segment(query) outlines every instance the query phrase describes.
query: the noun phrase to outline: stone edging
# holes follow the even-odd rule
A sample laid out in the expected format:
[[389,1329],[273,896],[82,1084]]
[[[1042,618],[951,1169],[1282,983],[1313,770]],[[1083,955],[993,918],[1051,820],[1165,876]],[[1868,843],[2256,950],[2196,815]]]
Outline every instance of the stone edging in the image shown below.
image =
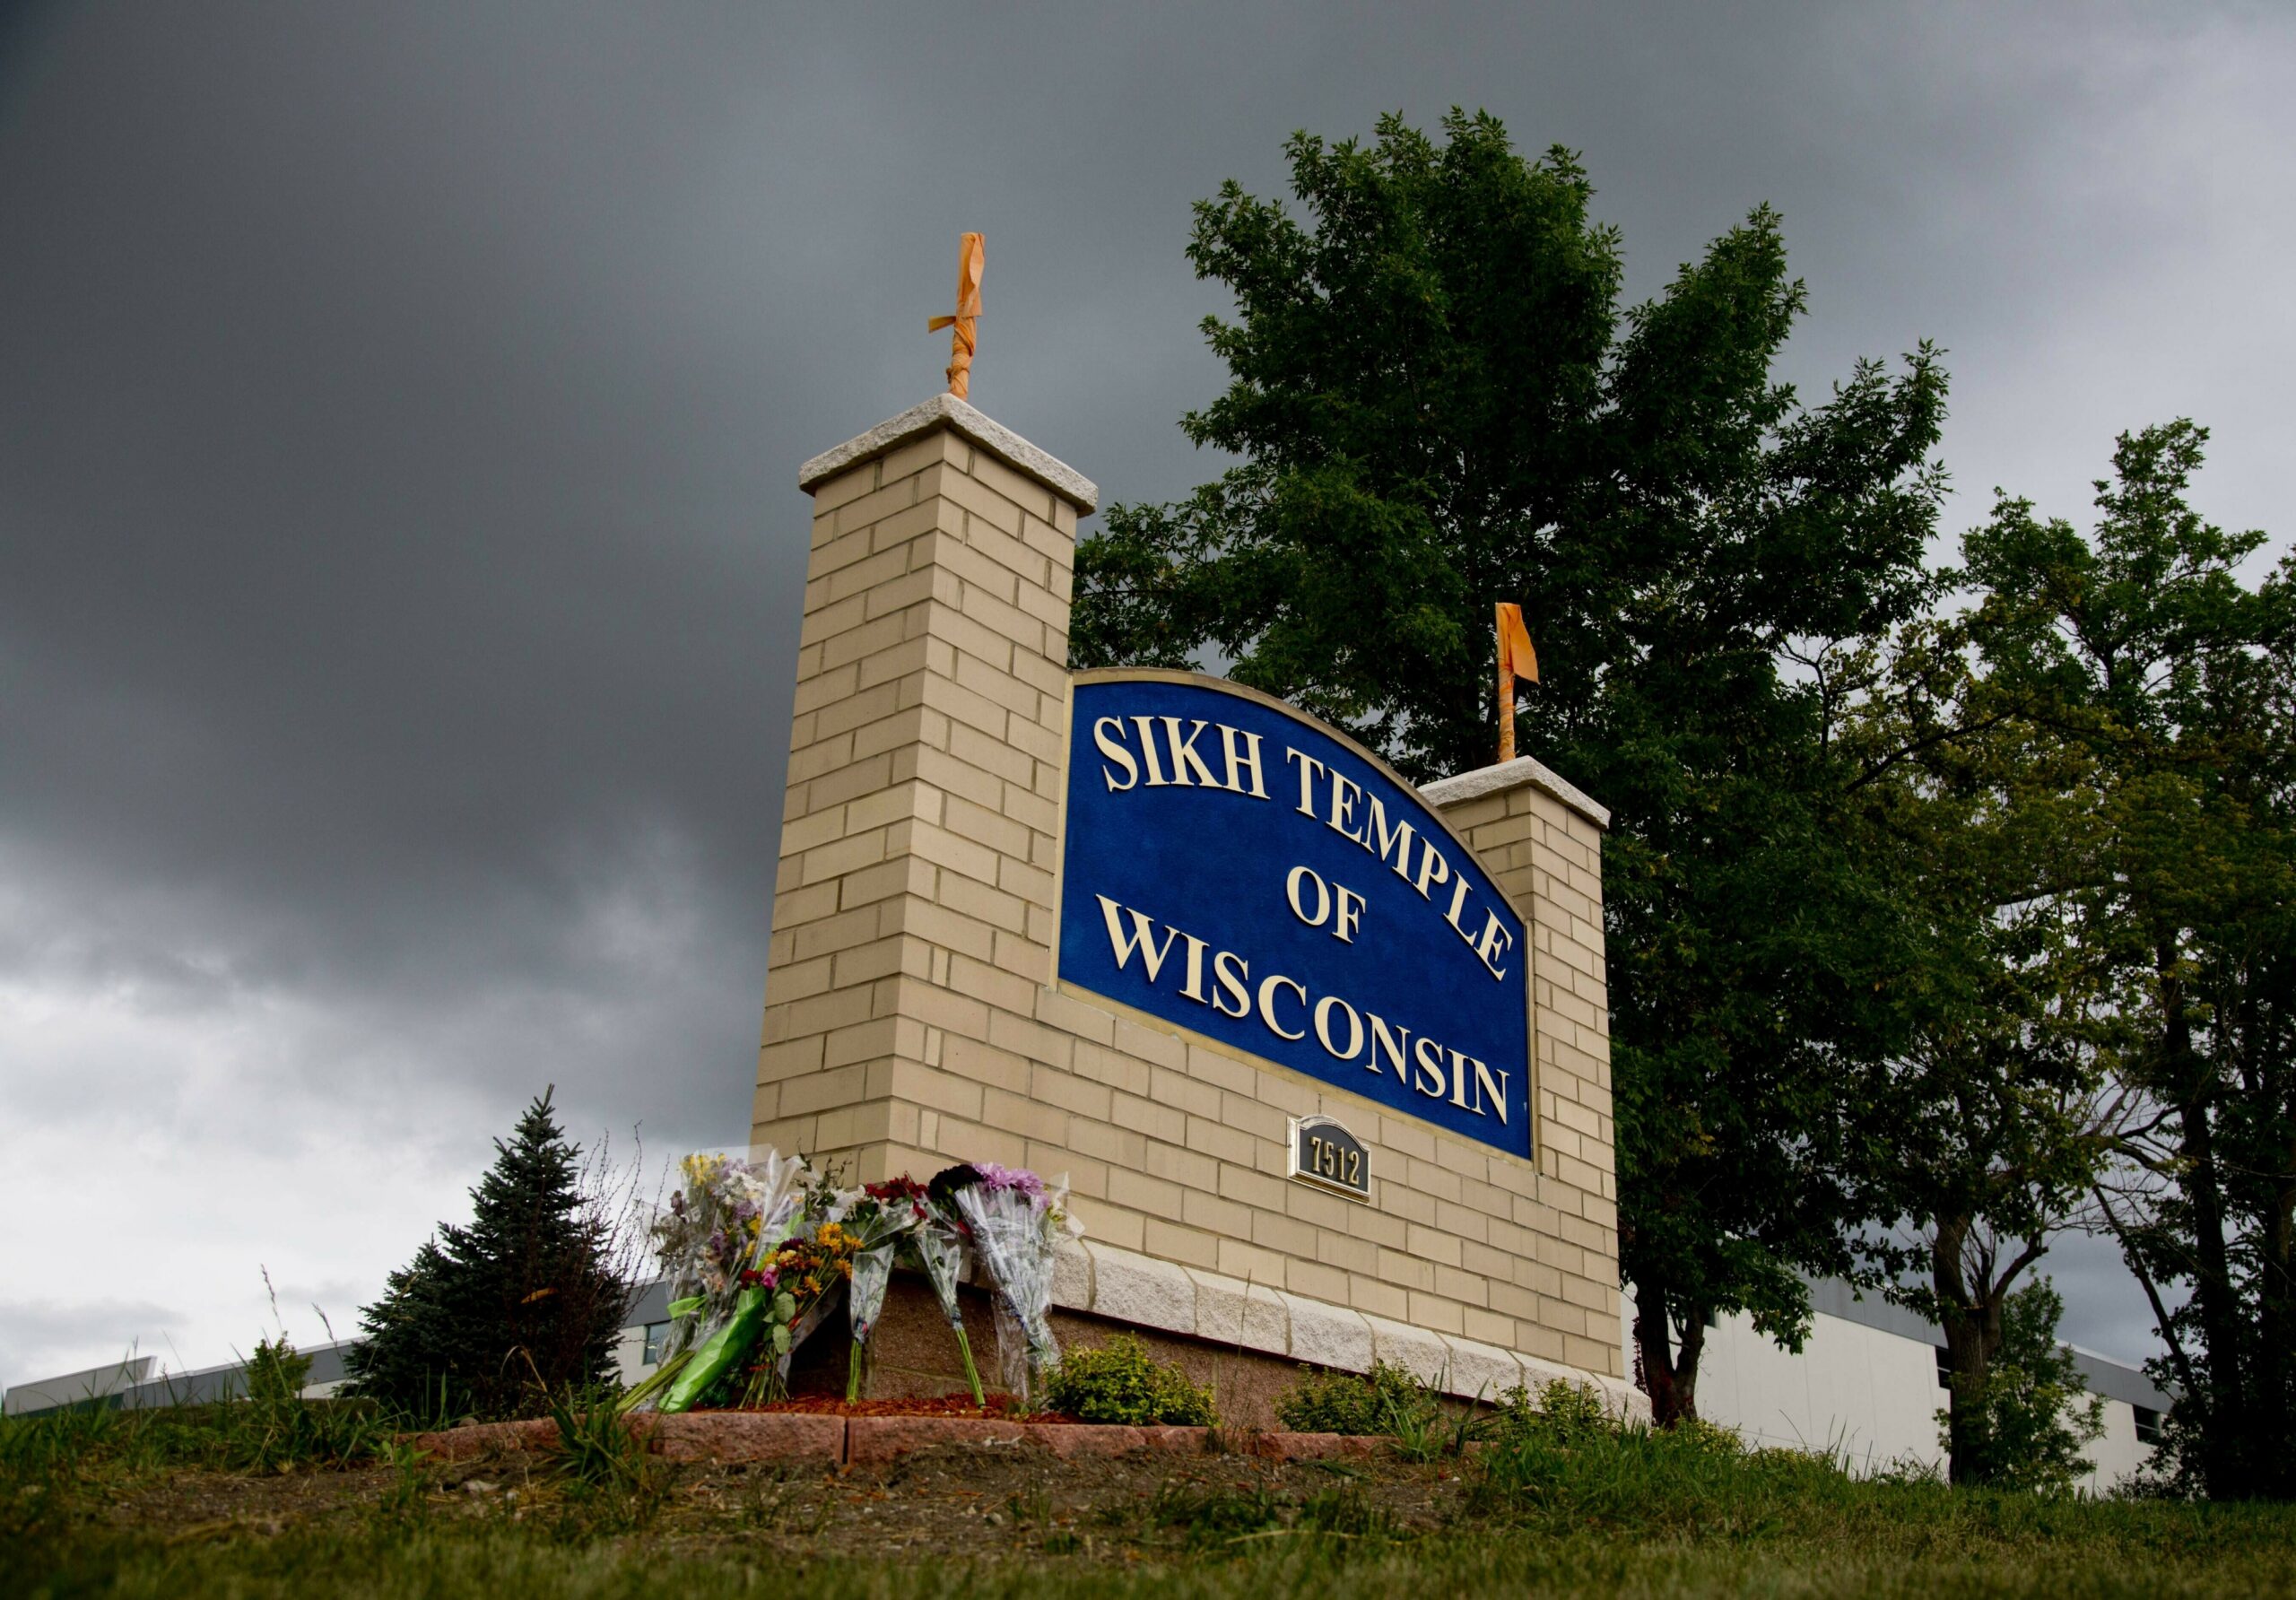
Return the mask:
[[[1016,1422],[983,1419],[923,1417],[843,1417],[813,1413],[724,1412],[660,1416],[643,1413],[627,1420],[649,1453],[672,1461],[799,1461],[831,1466],[881,1466],[913,1451],[945,1445],[1040,1449],[1057,1458],[1119,1456],[1143,1450],[1170,1455],[1205,1454],[1220,1442],[1236,1453],[1273,1460],[1296,1461],[1372,1456],[1383,1441],[1327,1433],[1270,1432],[1215,1438],[1206,1428]],[[503,1453],[548,1454],[559,1445],[556,1423],[547,1421],[477,1424],[411,1436],[409,1442],[438,1461],[459,1461]]]
[[1063,1249],[1057,1262],[1052,1303],[1058,1308],[1329,1369],[1362,1373],[1377,1361],[1405,1368],[1422,1381],[1457,1397],[1492,1400],[1519,1384],[1535,1394],[1553,1379],[1596,1391],[1613,1418],[1645,1422],[1651,1417],[1648,1396],[1625,1381],[1451,1335],[1441,1334],[1086,1239]]
[[807,460],[799,469],[799,487],[806,491],[851,466],[884,455],[937,427],[945,426],[992,454],[1010,467],[1039,483],[1075,506],[1081,513],[1090,513],[1097,507],[1098,487],[1076,471],[953,396],[943,393],[879,424],[854,439]]

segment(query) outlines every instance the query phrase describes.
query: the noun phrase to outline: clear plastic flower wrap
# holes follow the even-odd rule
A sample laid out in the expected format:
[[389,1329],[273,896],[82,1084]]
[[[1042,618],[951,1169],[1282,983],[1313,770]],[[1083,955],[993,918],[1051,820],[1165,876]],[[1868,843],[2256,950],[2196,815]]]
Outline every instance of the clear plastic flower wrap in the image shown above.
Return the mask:
[[937,1205],[928,1205],[917,1228],[902,1239],[902,1255],[921,1272],[932,1287],[945,1319],[957,1343],[975,1405],[985,1405],[985,1396],[962,1317],[957,1289],[962,1270],[964,1244],[956,1222]]
[[1000,1374],[1008,1391],[1031,1405],[1039,1397],[1043,1378],[1058,1361],[1058,1347],[1048,1320],[1057,1241],[1067,1232],[1065,1183],[1049,1191],[1034,1172],[979,1163],[972,1168],[973,1179],[950,1185],[952,1201],[969,1231],[975,1254],[996,1291]]
[[861,1398],[863,1364],[870,1340],[883,1307],[898,1247],[919,1224],[926,1212],[921,1187],[904,1177],[839,1197],[843,1227],[853,1239],[855,1246],[848,1290],[848,1308],[851,1345],[848,1354],[847,1398],[849,1403]]

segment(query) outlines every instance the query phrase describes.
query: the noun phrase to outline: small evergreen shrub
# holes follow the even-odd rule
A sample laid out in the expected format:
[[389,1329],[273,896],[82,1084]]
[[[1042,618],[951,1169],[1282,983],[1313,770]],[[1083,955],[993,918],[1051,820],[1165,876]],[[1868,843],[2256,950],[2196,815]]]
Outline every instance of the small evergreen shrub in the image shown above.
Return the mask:
[[466,1227],[444,1222],[407,1266],[389,1275],[384,1298],[361,1311],[366,1339],[347,1356],[351,1393],[420,1417],[504,1416],[541,1411],[553,1396],[617,1387],[613,1351],[632,1288],[617,1257],[613,1230],[585,1187],[579,1149],[563,1138],[547,1091],[530,1105],[508,1142],[497,1140],[495,1163],[472,1191],[474,1216]]
[[1293,1387],[1277,1402],[1276,1413],[1285,1427],[1295,1431],[1393,1436],[1399,1432],[1423,1433],[1433,1425],[1439,1407],[1435,1396],[1415,1376],[1405,1369],[1376,1361],[1367,1374],[1304,1369]]
[[1089,1422],[1133,1425],[1215,1426],[1217,1416],[1211,1388],[1196,1385],[1175,1364],[1156,1362],[1138,1339],[1120,1333],[1098,1348],[1074,1350],[1065,1354],[1050,1379],[1046,1399],[1051,1410]]

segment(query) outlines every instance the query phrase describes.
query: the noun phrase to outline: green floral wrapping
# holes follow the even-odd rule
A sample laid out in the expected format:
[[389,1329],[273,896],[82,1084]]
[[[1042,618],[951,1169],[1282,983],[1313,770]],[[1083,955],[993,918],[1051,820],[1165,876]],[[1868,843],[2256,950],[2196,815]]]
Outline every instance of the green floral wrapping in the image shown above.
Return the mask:
[[755,1345],[762,1333],[771,1291],[760,1286],[742,1290],[729,1320],[697,1349],[657,1405],[659,1412],[671,1414],[691,1409],[727,1370],[735,1370]]

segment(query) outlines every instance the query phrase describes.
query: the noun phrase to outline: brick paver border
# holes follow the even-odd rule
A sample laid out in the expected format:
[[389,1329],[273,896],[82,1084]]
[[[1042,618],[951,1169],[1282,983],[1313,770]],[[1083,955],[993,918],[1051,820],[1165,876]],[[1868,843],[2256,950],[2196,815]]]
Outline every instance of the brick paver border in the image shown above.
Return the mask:
[[[1371,1456],[1383,1441],[1339,1434],[1279,1431],[1239,1434],[1199,1427],[1098,1425],[937,1417],[844,1417],[801,1413],[705,1413],[665,1416],[638,1414],[626,1420],[632,1431],[646,1440],[648,1452],[671,1460],[722,1462],[809,1462],[835,1466],[882,1466],[916,1450],[948,1445],[1032,1449],[1060,1458],[1121,1456],[1142,1450],[1180,1457],[1223,1450],[1272,1460],[1300,1461]],[[474,1424],[409,1436],[409,1442],[437,1461],[460,1461],[500,1453],[553,1453],[559,1445],[556,1425],[547,1421]]]

